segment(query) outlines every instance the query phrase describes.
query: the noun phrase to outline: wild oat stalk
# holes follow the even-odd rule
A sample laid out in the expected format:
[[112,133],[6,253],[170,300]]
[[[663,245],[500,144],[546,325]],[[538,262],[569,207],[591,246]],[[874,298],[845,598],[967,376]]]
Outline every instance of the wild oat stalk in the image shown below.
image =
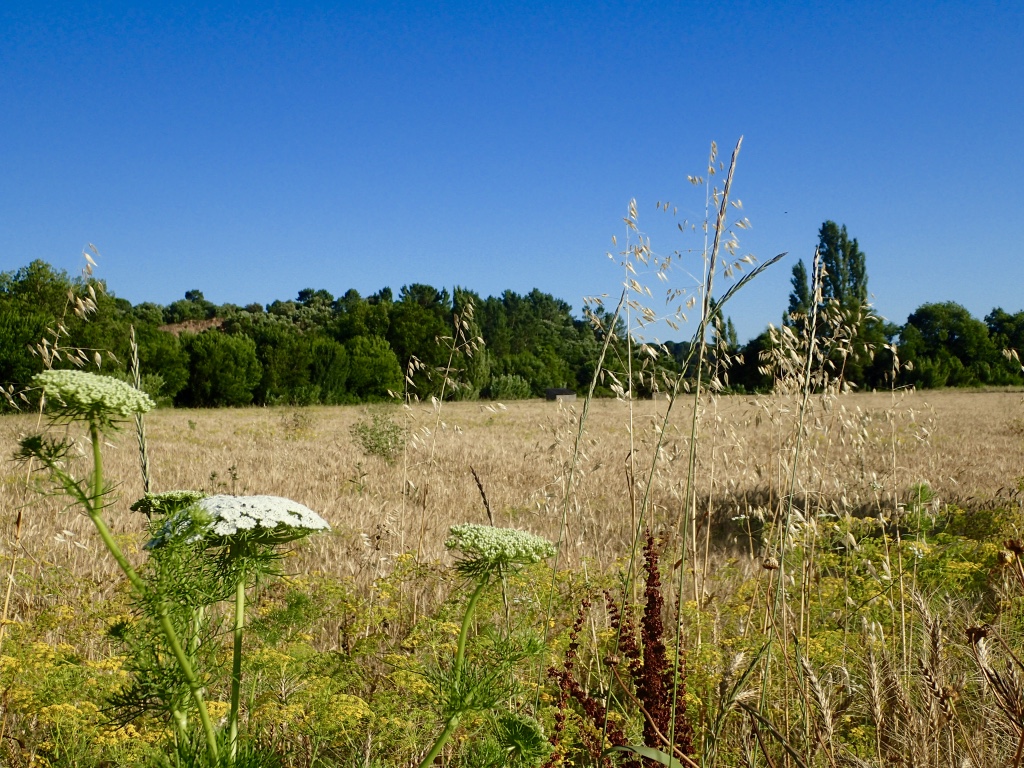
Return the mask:
[[[685,492],[681,504],[678,527],[684,561],[686,556],[689,527],[695,518],[696,495],[694,486],[698,437],[699,406],[703,391],[702,387],[709,329],[714,327],[728,301],[748,282],[786,255],[781,254],[758,266],[735,282],[717,302],[713,297],[714,278],[719,270],[719,254],[723,247],[733,252],[736,240],[723,241],[728,230],[726,219],[737,158],[742,142],[741,136],[732,154],[725,184],[722,190],[708,188],[708,204],[715,203],[716,219],[712,224],[709,215],[705,219],[704,275],[701,285],[701,317],[687,356],[679,372],[671,381],[668,405],[658,427],[650,465],[642,486],[642,493],[635,516],[632,543],[621,599],[624,607],[633,582],[641,533],[647,522],[647,513],[659,459],[670,421],[673,407],[681,392],[687,389],[687,375],[692,366],[696,368],[695,381],[692,391],[694,410],[691,426]],[[674,749],[677,736],[675,730],[678,719],[681,666],[681,620],[683,581],[687,569],[681,560],[674,640],[677,651],[672,673],[669,739]],[[650,257],[650,245],[641,239],[641,243],[629,250],[640,263],[647,264]],[[715,172],[717,146],[712,144],[708,168],[708,180]],[[748,256],[727,267],[725,272],[728,277],[745,262],[752,263],[753,259]],[[625,220],[631,231],[636,231],[635,208],[631,203],[630,217]],[[635,280],[629,278],[625,290],[643,290]],[[715,232],[711,243],[707,241],[711,228]],[[650,320],[653,313],[644,312],[644,320]],[[614,644],[617,650],[621,638],[618,633]],[[667,267],[667,261],[659,269],[659,276]],[[698,183],[704,180],[691,178],[692,182]],[[736,226],[747,226],[745,220]]]
[[[613,331],[626,299],[626,291],[623,290],[606,333],[585,400],[579,417],[566,477],[564,481],[558,537],[555,543],[555,551],[552,563],[551,582],[544,618],[544,644],[548,642],[556,592],[559,562],[564,548],[570,506],[575,477],[582,450],[584,431],[592,400],[610,344],[614,336]],[[539,706],[544,671],[542,665],[538,670],[537,689],[534,707]]]
[[[136,413],[135,417],[136,433],[139,452],[140,466],[143,483],[143,489],[145,494],[151,493],[151,480],[150,465],[146,435],[144,417],[141,413]],[[134,324],[130,328],[129,342],[130,346],[130,370],[134,387],[138,391],[142,392],[141,379],[141,371]]]
[[[82,270],[82,276],[85,287],[84,295],[77,293],[75,289],[69,290],[61,316],[54,325],[46,330],[46,334],[30,351],[41,359],[46,370],[52,369],[54,363],[65,357],[80,368],[87,364],[85,350],[64,346],[62,340],[69,335],[66,326],[69,311],[85,323],[97,311],[96,294],[94,283],[89,281],[96,263],[92,254],[99,255],[95,246],[91,245],[81,253],[86,263]],[[4,642],[10,615],[10,604],[23,531],[24,510],[19,508],[16,517],[10,564],[6,579],[3,607],[0,617],[0,649]],[[15,393],[13,384],[0,390],[9,406],[18,410],[21,403],[27,404],[29,400],[25,392]],[[43,416],[43,405],[41,401],[36,428],[40,428]],[[30,477],[34,468],[31,460],[25,470]]]

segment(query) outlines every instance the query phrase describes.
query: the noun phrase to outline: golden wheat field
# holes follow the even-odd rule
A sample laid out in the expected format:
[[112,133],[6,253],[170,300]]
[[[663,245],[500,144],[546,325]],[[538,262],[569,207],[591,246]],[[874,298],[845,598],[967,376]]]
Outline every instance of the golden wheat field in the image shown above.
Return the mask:
[[[153,490],[200,489],[208,493],[269,494],[293,498],[320,512],[333,526],[332,535],[307,542],[288,562],[286,570],[317,571],[367,582],[387,572],[394,556],[409,551],[428,561],[445,558],[443,544],[449,525],[489,519],[473,471],[482,484],[495,524],[524,528],[557,541],[564,520],[564,563],[606,569],[631,546],[642,489],[651,487],[651,524],[664,534],[677,528],[684,497],[693,403],[679,398],[666,419],[667,401],[595,400],[584,415],[583,402],[564,404],[534,401],[424,405],[157,411],[145,417]],[[775,396],[725,396],[703,401],[699,420],[695,525],[703,528],[710,508],[715,542],[745,551],[741,525],[728,522],[738,516],[770,516],[780,503],[796,454],[797,506],[809,501],[835,511],[869,515],[905,502],[914,485],[926,482],[938,500],[967,508],[1016,493],[1024,470],[1024,401],[1020,393],[942,391],[845,395],[812,399],[800,453],[794,451],[798,402]],[[19,580],[29,584],[46,569],[65,569],[91,583],[99,594],[121,583],[117,569],[96,538],[90,522],[58,496],[43,497],[29,487],[27,467],[7,460],[2,469],[3,555],[6,561],[17,551]],[[134,424],[127,424],[105,451],[106,475],[116,486],[108,518],[136,554],[144,542],[142,518],[127,509],[143,492]],[[376,413],[385,414],[405,430],[407,446],[392,464],[362,451],[350,433],[352,425]],[[98,595],[35,594],[14,584],[9,617],[24,621],[40,605],[94,598]],[[0,451],[13,455],[19,436],[37,428],[38,416],[23,414],[0,419]],[[661,432],[659,459],[651,462]]]

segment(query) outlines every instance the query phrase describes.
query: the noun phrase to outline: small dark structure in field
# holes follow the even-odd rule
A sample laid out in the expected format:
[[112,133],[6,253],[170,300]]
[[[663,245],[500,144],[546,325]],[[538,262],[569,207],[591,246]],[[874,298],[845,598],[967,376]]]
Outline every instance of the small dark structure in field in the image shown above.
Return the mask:
[[575,390],[566,388],[548,388],[546,391],[546,399],[549,401],[556,401],[560,402],[567,401],[575,401],[577,398],[577,394]]

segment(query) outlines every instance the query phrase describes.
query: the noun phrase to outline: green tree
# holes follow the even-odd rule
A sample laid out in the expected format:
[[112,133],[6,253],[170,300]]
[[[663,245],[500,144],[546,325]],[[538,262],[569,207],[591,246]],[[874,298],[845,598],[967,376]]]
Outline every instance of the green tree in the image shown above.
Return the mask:
[[195,289],[186,292],[183,300],[175,301],[166,308],[164,314],[164,322],[169,324],[210,319],[216,316],[216,305],[206,300],[202,291]]
[[804,263],[802,259],[794,265],[791,280],[792,290],[789,297],[789,305],[784,322],[802,329],[805,319],[810,313],[813,301],[809,277]]
[[491,376],[491,365],[489,352],[482,340],[482,332],[476,316],[477,307],[482,303],[480,297],[472,291],[457,287],[453,291],[454,318],[458,320],[452,337],[459,350],[453,363],[458,369],[458,379],[462,386],[455,395],[463,399],[475,399],[488,388]]
[[1014,314],[1009,313],[1000,308],[994,308],[984,319],[994,344],[1001,349],[1008,348],[1016,349],[1019,351],[1024,350],[1024,311],[1020,311]]
[[860,249],[857,239],[850,239],[845,225],[841,226],[830,220],[824,222],[819,231],[819,257],[823,268],[822,287],[822,298],[826,301],[833,299],[844,309],[857,309],[868,304],[868,280],[865,255]]
[[154,374],[160,376],[163,382],[159,395],[173,400],[189,382],[189,357],[179,338],[169,332],[160,330],[153,326],[141,326],[136,330],[140,368],[143,374]]
[[413,382],[416,394],[422,398],[437,394],[442,387],[442,377],[437,372],[447,364],[446,349],[437,341],[442,337],[450,335],[452,311],[451,300],[446,290],[439,291],[431,286],[420,284],[402,286],[398,301],[391,305],[389,313],[390,321],[387,340],[404,370],[408,370],[409,362],[415,357],[424,367],[414,373]]
[[0,301],[0,384],[13,384],[20,388],[28,383],[32,376],[43,369],[43,362],[39,357],[31,353],[30,349],[41,340],[53,319],[43,312],[28,312],[20,311]]
[[911,369],[904,374],[904,380],[921,387],[970,386],[992,383],[994,364],[997,364],[997,353],[985,324],[972,316],[967,309],[954,302],[924,304],[911,314],[901,332],[899,348],[901,361],[912,363]]
[[[106,294],[102,282],[89,278],[69,278],[66,272],[55,270],[43,260],[35,260],[26,266],[14,271],[0,273],[0,383],[25,386],[32,375],[45,367],[45,362],[32,351],[45,337],[50,344],[58,344],[66,350],[83,346],[103,350],[112,349],[120,342],[119,352],[127,350],[127,325],[123,321],[124,308],[131,305]],[[99,313],[90,314],[89,320],[95,327],[87,328],[88,323],[75,312],[76,303],[83,295],[103,309],[106,316],[101,318]],[[52,361],[54,366],[61,367],[67,365],[68,353],[64,351]],[[125,331],[123,340],[118,339],[119,330]]]
[[[847,382],[863,387],[885,386],[891,367],[891,357],[885,347],[896,335],[898,328],[874,315],[868,303],[868,278],[865,255],[856,238],[850,238],[845,226],[827,219],[820,228],[817,250],[819,274],[809,276],[802,260],[794,266],[788,307],[784,322],[802,333],[812,312],[816,312],[815,339],[818,349],[824,349],[834,376],[841,376]],[[819,304],[815,306],[815,280],[820,283]]]
[[730,373],[730,381],[732,386],[750,393],[771,391],[775,384],[775,377],[771,373],[767,373],[761,368],[764,364],[762,356],[770,350],[772,346],[771,336],[766,330],[743,345],[741,360],[733,368]]
[[390,298],[386,301],[380,299],[376,300],[362,298],[356,289],[351,289],[333,303],[334,316],[331,328],[336,338],[343,343],[358,336],[375,336],[386,337],[389,329],[389,309],[391,305]]
[[375,336],[359,336],[346,343],[349,361],[348,389],[360,400],[379,400],[388,398],[390,393],[400,393],[403,388],[403,373],[396,356],[385,339]]
[[208,330],[196,335],[183,335],[182,340],[190,358],[189,381],[179,397],[182,403],[191,406],[234,406],[251,404],[261,378],[262,368],[256,354],[256,345],[252,339],[242,335],[228,335],[216,330]]
[[316,336],[311,339],[311,352],[310,383],[318,389],[320,401],[326,404],[337,404],[345,402],[348,398],[347,383],[350,371],[350,363],[349,354],[345,346],[334,340],[323,336]]
[[1012,351],[1017,352],[1018,358],[1024,358],[1024,310],[1011,315],[1000,308],[995,308],[984,318],[990,337],[997,352],[997,363],[994,367],[994,383],[1006,385],[1021,383],[1023,378],[1020,362],[1013,360],[1003,354]]

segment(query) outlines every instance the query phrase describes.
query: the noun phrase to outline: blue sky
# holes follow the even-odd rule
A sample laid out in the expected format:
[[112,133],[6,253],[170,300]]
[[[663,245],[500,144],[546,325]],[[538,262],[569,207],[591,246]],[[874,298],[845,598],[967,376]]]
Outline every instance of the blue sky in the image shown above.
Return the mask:
[[[657,253],[701,247],[700,238],[682,236],[656,202],[670,200],[684,218],[700,221],[705,198],[685,177],[703,172],[711,140],[724,155],[744,135],[734,189],[754,227],[740,236],[741,249],[763,259],[787,250],[791,256],[738,295],[728,311],[745,339],[782,317],[793,262],[811,256],[823,220],[844,222],[867,255],[869,285],[879,312],[898,323],[923,302],[957,300],[980,318],[994,307],[1024,309],[1024,253],[1019,232],[1024,204],[1024,3],[960,2],[481,3],[240,3],[195,6],[6,3],[0,22],[0,271],[40,258],[75,273],[88,242],[100,250],[98,274],[114,293],[130,300],[168,303],[199,287],[212,302],[250,303],[292,298],[302,287],[368,293],[413,282],[470,287],[483,295],[540,288],[580,308],[583,296],[619,293],[623,273],[607,256],[632,197]],[[673,277],[678,288],[693,284],[683,268]],[[656,298],[664,286],[648,277]]]

